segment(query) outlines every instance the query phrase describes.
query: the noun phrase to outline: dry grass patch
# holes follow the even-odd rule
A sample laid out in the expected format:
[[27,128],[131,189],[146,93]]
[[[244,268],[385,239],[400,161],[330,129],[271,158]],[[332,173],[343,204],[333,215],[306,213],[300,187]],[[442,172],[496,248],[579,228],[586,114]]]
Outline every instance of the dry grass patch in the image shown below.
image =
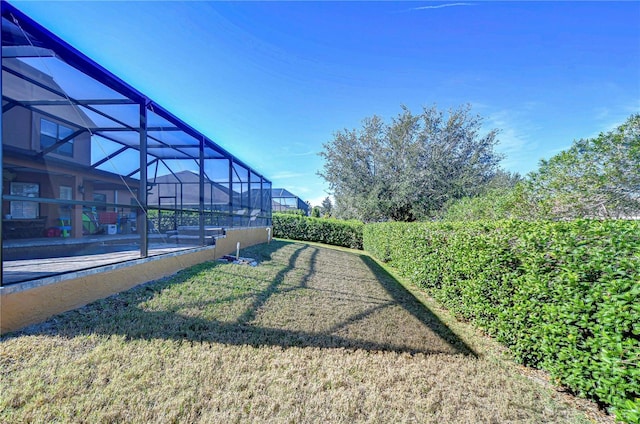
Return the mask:
[[487,340],[468,330],[452,332],[453,324],[439,312],[434,313],[378,265],[364,255],[297,243],[277,241],[243,251],[243,255],[259,259],[259,267],[211,263],[188,269],[171,278],[138,287],[2,339],[0,343],[0,421],[5,422],[297,422],[589,422],[578,410],[556,399],[554,392],[519,375],[515,366],[501,359]]

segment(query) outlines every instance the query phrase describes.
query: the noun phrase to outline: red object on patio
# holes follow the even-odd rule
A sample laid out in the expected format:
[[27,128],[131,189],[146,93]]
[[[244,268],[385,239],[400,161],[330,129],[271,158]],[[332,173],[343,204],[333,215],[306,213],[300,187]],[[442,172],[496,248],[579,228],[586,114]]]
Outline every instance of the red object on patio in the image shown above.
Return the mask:
[[60,237],[60,229],[55,227],[51,227],[46,230],[46,236],[50,238],[55,237]]
[[117,212],[99,212],[98,217],[99,224],[116,224],[118,216]]

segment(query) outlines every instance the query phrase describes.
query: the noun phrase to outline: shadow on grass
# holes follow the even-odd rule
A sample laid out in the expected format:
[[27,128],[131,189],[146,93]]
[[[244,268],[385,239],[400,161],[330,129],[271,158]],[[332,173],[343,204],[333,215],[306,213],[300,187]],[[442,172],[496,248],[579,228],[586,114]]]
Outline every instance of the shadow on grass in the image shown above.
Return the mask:
[[[22,334],[54,334],[66,337],[91,334],[122,335],[129,339],[167,339],[191,342],[211,342],[235,345],[362,349],[373,351],[388,351],[431,354],[436,353],[475,355],[473,351],[393,277],[368,256],[342,252],[299,243],[275,241],[270,244],[246,249],[242,255],[256,258],[261,264],[256,268],[231,264],[209,263],[190,268],[169,279],[149,283],[58,316],[48,322],[23,330]],[[330,263],[346,258],[338,274],[331,274]],[[357,269],[364,278],[348,281],[350,268]],[[405,342],[404,334],[418,343]],[[220,280],[202,282],[206,277]],[[231,311],[226,315],[219,315],[221,311]],[[273,317],[264,320],[265,314]]]
[[389,295],[408,312],[454,347],[461,353],[477,357],[477,354],[444,323],[440,319],[389,273],[371,258],[364,255],[360,255],[361,259],[378,278],[379,282]]

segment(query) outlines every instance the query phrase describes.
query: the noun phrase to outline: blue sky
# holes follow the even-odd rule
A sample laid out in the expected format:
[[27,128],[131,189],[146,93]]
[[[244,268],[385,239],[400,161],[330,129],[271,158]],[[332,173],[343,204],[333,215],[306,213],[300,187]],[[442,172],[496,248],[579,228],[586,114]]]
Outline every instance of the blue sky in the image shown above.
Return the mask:
[[435,105],[444,110],[470,102],[474,112],[484,117],[485,129],[501,128],[499,150],[506,155],[503,168],[525,174],[536,169],[538,162],[568,147],[574,139],[594,136],[623,122],[630,114],[640,112],[640,2],[502,2],[482,1],[346,2],[62,1],[11,1],[15,6],[271,179],[275,187],[285,187],[316,206],[327,194],[328,187],[316,173],[323,165],[318,153],[337,130],[359,128],[363,118],[376,114],[388,120],[399,112],[403,103],[417,113],[423,106]]

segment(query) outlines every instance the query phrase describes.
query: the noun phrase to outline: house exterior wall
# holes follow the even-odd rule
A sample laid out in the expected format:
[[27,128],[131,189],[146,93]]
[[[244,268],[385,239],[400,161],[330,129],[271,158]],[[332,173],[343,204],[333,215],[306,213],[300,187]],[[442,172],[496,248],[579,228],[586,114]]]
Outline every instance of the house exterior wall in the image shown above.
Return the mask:
[[[58,198],[60,186],[74,187],[75,182],[75,178],[71,176],[56,175],[40,173],[24,172],[17,172],[12,180],[16,182],[34,183],[38,184],[40,188],[40,197],[51,198]],[[47,217],[45,226],[48,227],[60,225],[58,219],[62,213],[59,205],[40,203],[38,217]],[[3,202],[2,207],[2,216],[9,215],[11,212],[10,202]],[[10,194],[11,182],[6,182],[3,185],[3,194]]]
[[27,150],[34,150],[31,141],[32,113],[27,109],[20,107],[13,107],[2,114],[2,144]]
[[[85,200],[89,202],[93,202],[93,184],[91,180],[96,179],[95,175],[90,175],[85,172],[71,174],[69,170],[53,164],[40,164],[17,158],[4,157],[4,167],[9,168],[13,167],[21,169],[28,167],[31,171],[19,171],[12,175],[11,181],[4,181],[3,188],[3,194],[10,195],[11,182],[39,183],[40,191],[40,197],[45,198],[56,199],[60,198],[60,186],[66,186],[72,189],[72,200],[80,201]],[[82,237],[82,208],[76,205],[66,209],[62,205],[40,202],[38,216],[46,218],[45,228],[61,226],[59,218],[63,216],[71,218],[71,236],[75,238]],[[127,190],[117,190],[118,203],[127,205],[131,204],[132,194]],[[11,206],[10,201],[2,201],[2,216],[9,215]],[[113,202],[116,196],[115,190],[96,191],[107,193],[107,203]],[[114,177],[112,183],[117,184],[122,183]],[[83,186],[84,194],[78,191],[78,186]],[[125,210],[124,214],[130,212]]]
[[[7,157],[3,159],[3,167],[20,169],[8,178],[8,173],[3,181],[3,194],[10,194],[11,182],[35,183],[39,185],[39,198],[60,199],[60,187],[65,186],[71,188],[72,200],[93,202],[93,181],[96,175],[90,175],[82,169],[91,165],[91,136],[87,131],[74,137],[72,157],[50,152],[44,158],[44,163],[35,163],[26,159]],[[3,113],[2,138],[3,144],[31,152],[41,152],[40,140],[42,118],[61,125],[68,126],[60,121],[22,107],[16,106]],[[39,203],[38,217],[46,217],[45,228],[61,226],[60,217],[71,217],[72,237],[82,237],[82,208],[78,206],[67,208],[57,204]],[[131,204],[133,196],[129,190],[112,190],[97,190],[94,192],[106,194],[106,203]],[[11,202],[2,202],[2,216],[10,215]],[[81,166],[77,171],[58,165],[59,161]],[[112,183],[121,184],[120,180],[114,177]],[[47,160],[55,159],[58,163]]]
[[[87,131],[74,138],[73,149],[73,157],[57,154],[53,151],[47,154],[48,157],[54,157],[58,159],[83,166],[87,166],[91,165],[91,136]],[[40,151],[41,120],[45,119],[51,122],[68,127],[66,124],[53,118],[34,112],[32,113],[31,138],[30,150],[35,151]]]
[[[3,145],[15,147],[29,151],[36,152],[40,151],[40,143],[41,121],[42,118],[61,125],[66,124],[54,119],[18,106],[16,106],[3,113],[2,118],[2,135]],[[73,157],[57,154],[53,152],[48,153],[49,156],[83,166],[89,166],[91,163],[91,140],[89,132],[86,132],[74,138]]]

